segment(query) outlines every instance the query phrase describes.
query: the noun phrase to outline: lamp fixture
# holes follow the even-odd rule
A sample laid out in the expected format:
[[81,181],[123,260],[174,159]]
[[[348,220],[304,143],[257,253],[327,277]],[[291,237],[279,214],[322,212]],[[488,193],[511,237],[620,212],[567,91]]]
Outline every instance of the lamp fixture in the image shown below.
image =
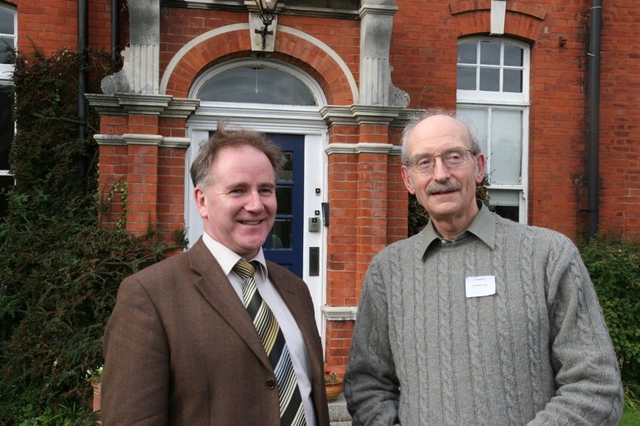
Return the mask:
[[260,34],[262,38],[262,49],[264,50],[266,46],[266,39],[267,35],[272,35],[274,31],[270,31],[268,28],[272,23],[276,15],[279,2],[279,0],[254,0],[259,10],[260,18],[262,22],[263,26],[261,29],[255,29],[255,33]]

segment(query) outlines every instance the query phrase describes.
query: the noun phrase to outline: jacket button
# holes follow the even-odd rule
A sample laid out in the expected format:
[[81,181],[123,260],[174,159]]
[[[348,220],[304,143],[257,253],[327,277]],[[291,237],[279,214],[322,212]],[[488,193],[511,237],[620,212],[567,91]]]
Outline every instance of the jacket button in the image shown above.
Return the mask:
[[277,386],[276,380],[270,379],[266,381],[266,385],[267,389],[272,390],[276,388]]

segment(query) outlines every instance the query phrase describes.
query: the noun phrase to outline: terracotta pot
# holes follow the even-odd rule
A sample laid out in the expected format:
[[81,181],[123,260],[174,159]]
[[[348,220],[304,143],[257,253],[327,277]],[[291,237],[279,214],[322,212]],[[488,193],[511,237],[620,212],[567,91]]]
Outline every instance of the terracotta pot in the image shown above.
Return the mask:
[[93,388],[93,394],[92,405],[93,411],[100,411],[101,407],[101,382],[97,381],[91,381],[91,384]]
[[327,397],[327,402],[332,402],[336,400],[339,395],[343,392],[343,381],[344,380],[340,379],[336,382],[332,383],[326,383],[325,386]]

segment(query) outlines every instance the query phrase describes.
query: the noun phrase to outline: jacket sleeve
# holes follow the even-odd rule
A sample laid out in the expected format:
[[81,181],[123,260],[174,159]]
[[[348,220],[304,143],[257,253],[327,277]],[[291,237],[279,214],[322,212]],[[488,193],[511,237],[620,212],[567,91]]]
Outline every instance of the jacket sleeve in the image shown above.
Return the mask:
[[345,375],[344,392],[348,409],[353,419],[353,425],[389,425],[398,424],[399,384],[395,371],[395,366],[389,340],[388,307],[385,285],[374,261],[366,275],[356,320],[348,365]]
[[101,413],[102,421],[105,426],[142,425],[166,425],[168,421],[169,355],[167,340],[153,302],[141,284],[134,276],[124,280],[119,288],[116,304],[105,330],[103,346],[105,362],[101,392]]
[[616,356],[593,284],[576,247],[565,239],[565,247],[558,260],[548,270],[549,289],[547,303],[549,309],[551,361],[555,372],[556,391],[554,396],[528,426],[556,424],[593,425],[617,425],[621,415],[623,396],[623,391]]

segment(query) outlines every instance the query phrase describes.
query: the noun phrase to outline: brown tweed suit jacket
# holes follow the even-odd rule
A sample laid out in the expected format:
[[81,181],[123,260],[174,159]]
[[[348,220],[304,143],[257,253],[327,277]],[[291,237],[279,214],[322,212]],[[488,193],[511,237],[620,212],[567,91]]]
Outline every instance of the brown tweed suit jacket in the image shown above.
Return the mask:
[[[148,267],[124,280],[119,288],[116,305],[105,330],[104,343],[105,366],[102,387],[102,420],[104,426],[141,425],[183,425],[187,426],[212,425],[254,425],[279,426],[279,406],[274,374],[257,333],[242,303],[216,261],[201,239],[190,250]],[[273,263],[268,263],[269,276],[296,320],[306,344],[312,370],[312,394],[318,426],[329,425],[328,409],[323,382],[323,356],[321,342],[314,318],[312,300],[305,283],[287,270]]]

